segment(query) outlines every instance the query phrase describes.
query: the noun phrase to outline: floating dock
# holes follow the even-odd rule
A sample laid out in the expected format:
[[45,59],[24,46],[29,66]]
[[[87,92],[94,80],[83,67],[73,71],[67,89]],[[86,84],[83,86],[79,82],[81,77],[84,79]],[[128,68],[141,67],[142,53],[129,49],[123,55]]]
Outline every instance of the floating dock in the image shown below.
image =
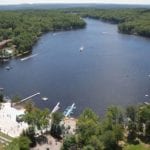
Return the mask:
[[59,101],[53,109],[51,113],[51,114],[54,113],[59,110],[60,106],[59,108],[60,103]]
[[65,117],[69,117],[72,113],[73,115],[73,110],[76,109],[75,104],[74,102],[72,105],[67,107],[63,114],[64,114]]

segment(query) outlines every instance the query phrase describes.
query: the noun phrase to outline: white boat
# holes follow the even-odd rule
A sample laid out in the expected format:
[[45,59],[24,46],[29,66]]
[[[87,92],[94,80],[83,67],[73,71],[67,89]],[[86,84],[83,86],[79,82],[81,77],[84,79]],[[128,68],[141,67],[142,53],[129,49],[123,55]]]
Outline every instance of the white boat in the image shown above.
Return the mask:
[[43,101],[47,101],[49,99],[46,97],[42,97],[42,99]]
[[7,65],[6,70],[9,70],[13,68],[9,66],[8,66]]
[[84,50],[84,46],[81,46],[80,48],[80,52],[82,52]]
[[56,36],[56,33],[51,34],[54,36]]

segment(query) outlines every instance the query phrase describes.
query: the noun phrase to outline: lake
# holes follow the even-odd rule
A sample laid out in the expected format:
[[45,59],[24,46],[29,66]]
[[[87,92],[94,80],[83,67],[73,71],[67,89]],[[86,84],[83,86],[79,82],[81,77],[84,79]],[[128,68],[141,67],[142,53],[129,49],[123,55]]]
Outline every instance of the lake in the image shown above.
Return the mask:
[[[13,60],[6,64],[0,64],[0,87],[4,88],[5,95],[12,97],[11,96],[18,94],[23,98],[31,95],[37,92],[41,92],[41,95],[34,98],[35,103],[42,108],[47,107],[51,109],[55,106],[57,102],[60,102],[60,106],[62,111],[69,105],[75,102],[77,108],[74,112],[77,116],[84,108],[89,107],[99,114],[103,114],[106,109],[109,105],[116,105],[127,106],[127,105],[140,103],[149,100],[150,90],[150,39],[131,35],[120,34],[117,30],[117,25],[110,24],[90,19],[85,19],[87,26],[85,29],[61,32],[53,33],[48,33],[42,36],[33,48],[33,57],[22,61],[19,59]],[[48,97],[48,101],[42,101],[40,97]],[[6,66],[10,66],[13,68],[6,71]],[[84,46],[84,50],[80,52],[80,47]]]

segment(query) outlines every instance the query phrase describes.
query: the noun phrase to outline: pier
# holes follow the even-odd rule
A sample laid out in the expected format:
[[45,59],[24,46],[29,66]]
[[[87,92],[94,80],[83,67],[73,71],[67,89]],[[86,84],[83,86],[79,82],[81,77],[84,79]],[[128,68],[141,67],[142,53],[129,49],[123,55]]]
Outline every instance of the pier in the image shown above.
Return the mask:
[[26,98],[25,98],[15,104],[19,104],[24,102],[38,95],[40,95],[39,91],[38,93],[36,93]]
[[64,112],[64,116],[67,117],[68,117],[72,114],[74,109],[76,109],[75,104],[74,102],[71,106],[68,106]]
[[51,114],[54,113],[59,110],[60,106],[59,108],[60,103],[59,101],[53,109],[51,113]]

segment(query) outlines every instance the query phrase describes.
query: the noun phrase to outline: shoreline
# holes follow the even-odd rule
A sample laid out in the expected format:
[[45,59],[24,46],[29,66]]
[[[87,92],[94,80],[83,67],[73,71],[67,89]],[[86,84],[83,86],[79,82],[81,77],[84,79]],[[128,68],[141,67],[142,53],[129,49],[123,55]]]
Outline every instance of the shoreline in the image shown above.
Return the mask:
[[[16,52],[19,50],[15,49],[14,50],[14,55],[10,57],[7,57],[8,61],[12,59],[13,58],[18,59],[16,58],[20,58],[20,59],[31,55],[32,54],[32,50],[34,46],[38,43],[39,39],[46,34],[50,33],[54,33],[52,34],[59,32],[76,31],[74,30],[84,29],[86,27],[86,22],[84,22],[85,24],[83,27],[72,28],[72,25],[70,28],[66,29],[59,29],[53,30],[46,32],[41,33],[40,36],[36,37],[38,38],[33,42],[31,49],[28,50],[23,52],[24,53],[20,53],[16,54]],[[1,61],[4,62],[6,61],[2,61],[7,58],[0,58]],[[8,48],[10,47],[5,47]],[[13,43],[13,40],[12,41]]]
[[[97,20],[105,23],[117,25],[118,33],[129,35],[132,35],[145,38],[148,39],[150,39],[150,36],[147,36],[141,35],[136,32],[132,33],[133,32],[129,33],[131,32],[126,32],[123,30],[122,32],[119,28],[119,26],[123,23],[115,22],[110,20],[106,20],[101,18],[97,18],[89,16],[84,18],[87,18]],[[127,22],[122,22],[125,23]]]

